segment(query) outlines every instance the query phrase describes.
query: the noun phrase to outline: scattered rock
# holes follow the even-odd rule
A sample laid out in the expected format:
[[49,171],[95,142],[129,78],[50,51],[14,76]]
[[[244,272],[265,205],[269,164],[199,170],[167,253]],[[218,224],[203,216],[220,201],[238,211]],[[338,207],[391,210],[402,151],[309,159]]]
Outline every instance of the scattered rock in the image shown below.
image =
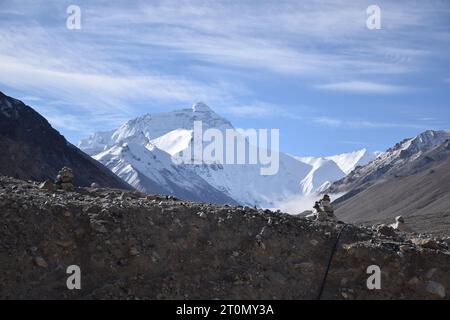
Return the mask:
[[415,276],[408,281],[408,285],[413,286],[414,286],[418,284],[419,284],[420,281],[418,277]]
[[322,222],[327,220],[328,218],[328,214],[325,212],[321,211],[316,213],[316,219],[317,221],[321,221]]
[[39,267],[43,268],[47,268],[48,266],[48,265],[44,258],[38,256],[34,258],[34,263]]
[[431,279],[437,270],[437,268],[431,268],[431,269],[427,271],[426,275],[425,275],[427,279]]
[[440,298],[445,298],[446,294],[446,291],[444,286],[440,283],[433,281],[428,281],[426,284],[426,290],[430,293],[439,297]]
[[62,248],[67,248],[72,246],[74,245],[73,241],[67,240],[69,241],[56,241],[55,243],[59,246],[64,247]]
[[317,268],[316,267],[313,263],[307,262],[303,262],[294,265],[294,268],[299,269],[308,274],[314,273],[315,272]]
[[49,180],[47,180],[43,182],[39,185],[39,189],[50,191],[53,191],[54,189],[54,184]]
[[200,218],[205,219],[207,218],[207,215],[202,211],[198,212],[197,213],[197,214]]
[[256,241],[258,246],[263,250],[267,249],[266,248],[266,247],[262,240],[262,237],[259,233],[256,237]]
[[138,248],[132,247],[131,247],[129,251],[130,256],[136,256],[140,254],[140,252],[136,249]]
[[90,224],[92,229],[100,233],[106,233],[108,232],[106,228],[101,222],[97,221],[91,221],[91,223]]
[[61,183],[60,186],[62,190],[67,191],[73,191],[74,189],[74,185],[71,183]]
[[376,231],[380,234],[385,236],[392,237],[396,236],[395,230],[391,227],[384,224],[382,224],[376,227]]
[[411,239],[412,244],[413,243],[424,248],[437,250],[442,249],[444,248],[440,245],[434,240],[430,238],[420,239],[422,238],[415,238]]

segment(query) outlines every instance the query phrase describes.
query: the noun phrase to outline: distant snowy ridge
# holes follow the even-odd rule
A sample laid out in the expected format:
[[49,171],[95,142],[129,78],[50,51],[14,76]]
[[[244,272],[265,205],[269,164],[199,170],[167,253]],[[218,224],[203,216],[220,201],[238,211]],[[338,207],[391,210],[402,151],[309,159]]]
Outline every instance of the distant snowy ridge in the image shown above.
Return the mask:
[[377,158],[367,164],[358,167],[342,179],[335,181],[326,191],[330,193],[336,193],[343,194],[353,190],[360,191],[367,187],[384,179],[389,176],[394,176],[400,173],[403,168],[408,164],[419,158],[420,156],[438,146],[450,139],[450,131],[443,130],[439,131],[428,130],[412,138],[405,139],[386,151],[378,154]]
[[327,159],[333,160],[340,168],[346,175],[352,171],[358,166],[363,166],[376,159],[381,152],[368,152],[365,148],[357,151],[349,153],[342,154],[334,156],[327,157]]
[[378,156],[378,152],[369,152],[365,149],[353,152],[341,154],[340,155],[325,157],[294,157],[298,160],[312,166],[312,168],[308,175],[300,182],[303,194],[311,194],[311,193],[325,190],[333,182],[343,178],[358,166],[366,165]]

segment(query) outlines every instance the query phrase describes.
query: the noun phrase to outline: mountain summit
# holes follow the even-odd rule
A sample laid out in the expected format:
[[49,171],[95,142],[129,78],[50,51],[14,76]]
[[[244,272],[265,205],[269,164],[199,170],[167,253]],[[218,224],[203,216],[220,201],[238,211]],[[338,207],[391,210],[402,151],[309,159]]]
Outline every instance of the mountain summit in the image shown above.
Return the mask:
[[214,112],[206,104],[202,102],[198,102],[192,106],[192,111],[195,112]]
[[[96,133],[79,142],[78,146],[83,150],[101,162],[126,181],[141,191],[148,192],[168,193],[186,199],[216,203],[236,203],[262,207],[279,208],[289,199],[310,194],[327,187],[333,182],[345,176],[344,170],[352,170],[357,164],[364,164],[376,157],[365,150],[352,154],[346,154],[327,159],[323,158],[299,158],[283,153],[279,153],[279,171],[273,176],[261,176],[260,164],[227,164],[223,163],[175,164],[173,160],[181,153],[192,149],[194,138],[194,121],[201,121],[203,130],[212,128],[217,129],[225,135],[227,129],[235,129],[230,122],[216,113],[206,104],[199,102],[190,108],[160,113],[150,113],[127,122],[115,130]],[[128,148],[124,150],[124,142]]]

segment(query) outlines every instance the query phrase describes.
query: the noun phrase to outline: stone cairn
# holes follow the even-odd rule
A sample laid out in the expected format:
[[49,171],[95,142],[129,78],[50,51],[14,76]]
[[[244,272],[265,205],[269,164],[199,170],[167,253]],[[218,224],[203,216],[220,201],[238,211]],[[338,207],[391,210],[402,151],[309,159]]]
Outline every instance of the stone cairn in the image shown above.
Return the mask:
[[306,216],[308,218],[314,220],[321,221],[332,220],[336,220],[336,216],[334,214],[334,210],[332,205],[331,204],[331,200],[329,196],[324,194],[323,198],[316,202],[315,203],[314,207],[314,211],[313,213]]
[[74,175],[72,169],[67,167],[63,167],[58,173],[58,174],[55,181],[55,186],[58,188],[68,191],[70,191],[74,189],[73,178],[74,180]]

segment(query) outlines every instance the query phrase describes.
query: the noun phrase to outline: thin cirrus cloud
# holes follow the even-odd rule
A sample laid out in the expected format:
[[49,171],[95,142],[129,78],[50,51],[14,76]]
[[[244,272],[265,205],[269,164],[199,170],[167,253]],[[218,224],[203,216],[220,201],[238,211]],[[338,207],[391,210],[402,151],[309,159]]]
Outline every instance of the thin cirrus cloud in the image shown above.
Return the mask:
[[[416,88],[410,82],[400,86],[398,77],[422,71],[430,57],[443,55],[450,44],[449,34],[442,34],[443,27],[436,18],[448,11],[444,3],[416,1],[406,2],[379,1],[382,8],[383,30],[370,31],[366,27],[366,4],[344,1],[260,1],[257,6],[253,2],[239,1],[193,1],[157,0],[150,2],[110,1],[106,2],[78,1],[82,14],[82,30],[70,31],[65,28],[66,10],[58,1],[48,1],[46,5],[5,0],[0,11],[0,85],[23,91],[22,96],[37,97],[46,101],[46,113],[62,126],[65,113],[72,115],[67,124],[69,130],[85,129],[86,122],[117,121],[143,112],[134,106],[146,104],[150,108],[162,104],[176,106],[201,100],[225,113],[241,117],[282,117],[299,120],[295,107],[299,100],[288,101],[292,106],[278,107],[263,101],[265,92],[258,87],[260,78],[269,79],[267,87],[295,83],[301,87],[333,92],[383,95],[402,94]],[[342,120],[319,118],[313,122],[327,126],[343,126]],[[367,128],[393,124],[355,122],[350,125]],[[230,74],[222,78],[213,70],[226,70]],[[430,46],[425,40],[439,38]],[[269,100],[276,101],[278,94],[274,88],[274,96]],[[80,126],[75,125],[79,116]],[[328,79],[340,79],[330,83]],[[301,91],[297,99],[303,99]]]
[[360,81],[348,81],[346,82],[340,82],[324,84],[320,85],[316,85],[315,88],[323,90],[335,91],[342,92],[359,93],[380,94],[392,94],[408,92],[410,88],[403,86],[393,85],[374,82]]
[[312,119],[314,123],[323,126],[338,128],[343,128],[341,127],[356,129],[378,129],[383,128],[388,129],[397,128],[401,128],[418,129],[423,130],[429,128],[425,125],[422,125],[410,123],[404,123],[382,122],[378,122],[363,120],[344,120],[336,118],[328,117],[316,117]]
[[[201,61],[247,69],[250,68],[282,74],[291,74],[307,77],[318,77],[334,72],[349,75],[371,73],[386,74],[405,73],[413,70],[418,59],[417,50],[411,49],[408,41],[400,45],[390,37],[374,38],[369,43],[365,39],[368,35],[365,26],[365,11],[358,6],[344,5],[338,1],[324,5],[319,2],[315,4],[285,1],[278,5],[245,6],[245,4],[225,6],[220,2],[206,2],[208,5],[197,5],[189,0],[177,6],[177,10],[157,3],[141,7],[137,10],[125,10],[119,14],[112,14],[104,11],[94,18],[95,24],[101,27],[94,32],[106,35],[120,35],[135,43],[170,48],[175,52],[190,56]],[[408,23],[420,24],[422,21],[415,15],[406,16],[396,15],[397,20],[408,19]],[[124,25],[138,28],[132,34],[124,29]],[[391,28],[397,30],[403,28],[401,23]],[[363,43],[365,50],[360,50]]]
[[242,104],[236,105],[226,106],[221,110],[224,114],[228,114],[239,117],[254,118],[281,118],[293,120],[304,120],[305,118],[296,112],[291,112],[288,108],[263,102],[258,101],[252,104]]
[[27,64],[17,60],[6,57],[0,56],[3,77],[0,82],[5,85],[13,87],[23,86],[29,89],[31,93],[43,90],[63,100],[74,101],[81,106],[85,105],[92,109],[91,101],[95,101],[97,107],[114,108],[120,111],[127,112],[131,111],[125,102],[131,99],[155,99],[159,101],[190,101],[193,95],[201,99],[219,99],[220,93],[213,88],[198,84],[192,81],[184,80],[168,76],[147,75],[143,76],[133,75],[124,75],[118,76],[96,73],[78,72],[74,70],[66,71],[49,69]]

